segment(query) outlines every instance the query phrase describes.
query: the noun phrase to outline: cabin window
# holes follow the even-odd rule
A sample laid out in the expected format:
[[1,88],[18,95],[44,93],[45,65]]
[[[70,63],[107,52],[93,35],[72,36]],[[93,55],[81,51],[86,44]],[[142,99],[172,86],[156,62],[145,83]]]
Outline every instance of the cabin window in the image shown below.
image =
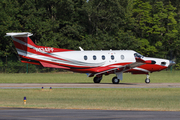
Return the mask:
[[97,59],[95,55],[93,55],[93,60],[96,60]]
[[114,60],[114,55],[111,55],[111,59]]
[[121,60],[124,60],[124,55],[121,55]]
[[87,60],[87,56],[85,54],[84,59],[85,60]]
[[102,56],[102,60],[105,60],[105,56],[103,54]]

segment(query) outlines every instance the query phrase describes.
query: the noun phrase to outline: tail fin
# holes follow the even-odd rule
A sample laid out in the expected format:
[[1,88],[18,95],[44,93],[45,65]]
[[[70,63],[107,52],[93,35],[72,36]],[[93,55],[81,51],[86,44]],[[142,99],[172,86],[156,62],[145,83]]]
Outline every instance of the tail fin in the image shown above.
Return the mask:
[[36,46],[33,41],[28,37],[34,35],[28,32],[24,32],[22,33],[6,33],[6,36],[11,36],[13,40],[13,42],[19,55],[22,56],[26,56],[28,51],[29,51],[29,48],[37,47]]
[[40,65],[39,62],[51,62],[49,61],[50,59],[48,58],[57,57],[52,55],[54,54],[48,54],[51,53],[58,52],[73,51],[71,50],[65,49],[61,49],[57,48],[49,47],[35,45],[33,41],[28,37],[34,35],[28,32],[23,32],[21,33],[6,33],[6,36],[11,36],[13,40],[13,42],[15,46],[19,56],[22,58],[21,62],[34,64],[39,65]]
[[71,51],[73,50],[64,49],[54,48],[50,47],[40,46],[35,45],[33,41],[28,37],[34,35],[28,32],[23,32],[21,33],[6,33],[6,36],[11,36],[12,38],[17,51],[20,56],[27,56],[28,52],[31,53],[36,54],[45,53],[60,52],[67,51]]

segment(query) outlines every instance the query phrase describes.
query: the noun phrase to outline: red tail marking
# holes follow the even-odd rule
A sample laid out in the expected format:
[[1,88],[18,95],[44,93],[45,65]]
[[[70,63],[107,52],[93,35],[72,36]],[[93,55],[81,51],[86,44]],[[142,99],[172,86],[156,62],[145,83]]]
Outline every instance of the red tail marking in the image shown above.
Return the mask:
[[29,44],[33,46],[36,46],[32,40],[28,37],[14,37],[17,39],[24,42]]
[[[34,46],[37,52],[39,51],[43,51],[48,53],[57,52],[72,51],[74,50],[64,49],[50,47],[40,46],[35,45],[33,41],[28,37],[15,37],[15,38],[28,44]],[[25,46],[13,40],[14,43],[16,48],[18,48],[22,50],[29,51],[30,51],[30,48],[27,48],[27,46]]]

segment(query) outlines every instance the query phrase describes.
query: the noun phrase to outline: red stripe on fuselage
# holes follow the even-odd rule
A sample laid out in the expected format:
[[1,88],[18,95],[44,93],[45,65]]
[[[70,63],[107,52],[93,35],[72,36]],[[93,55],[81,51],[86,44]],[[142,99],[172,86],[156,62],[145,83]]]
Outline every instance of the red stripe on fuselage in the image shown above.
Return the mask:
[[141,68],[147,70],[151,72],[158,71],[160,71],[167,68],[168,67],[156,64],[145,64],[140,66],[137,68]]
[[142,65],[136,68],[141,68],[139,69],[134,69],[134,68],[127,71],[125,72],[132,72],[134,74],[147,74],[149,73],[145,71],[153,72],[160,71],[167,68],[166,66],[163,66],[155,64],[146,64]]
[[[74,68],[76,69],[71,68],[72,71],[74,71],[82,73],[97,73],[110,70],[114,68],[118,68],[116,67],[111,67],[114,66],[123,66],[128,64],[132,64],[129,62],[125,63],[117,63],[105,66],[93,67],[87,69],[83,69],[79,68],[80,69]],[[123,67],[115,70],[116,72],[121,71],[122,71]]]
[[53,62],[54,61],[48,61],[36,58],[26,57],[28,56],[21,56],[20,54],[20,57],[32,60],[38,61],[42,62],[40,61],[45,62],[56,65],[59,65],[64,67],[73,68],[78,68],[76,69],[80,68],[81,69],[86,68],[90,68],[93,66],[78,66],[66,64]]
[[[30,48],[25,45],[19,43],[15,41],[13,41],[16,47],[17,48],[21,50],[23,50],[34,54],[41,55],[47,57],[53,58],[56,59],[70,62],[70,61],[60,58],[47,54],[43,53],[40,52]],[[34,45],[34,47],[35,47],[35,46]],[[53,54],[53,53],[52,52],[52,54]]]
[[[71,68],[69,70],[71,71],[85,73],[96,73],[104,71],[115,68],[117,67],[110,67],[113,65],[103,66],[98,67],[90,66],[78,66],[66,64],[63,64],[59,63],[61,64],[54,62],[42,60],[35,58],[31,58],[24,56],[20,56],[27,59],[29,59],[39,61],[46,62],[52,64],[61,66]],[[129,64],[131,63],[119,63],[118,65],[122,65]],[[115,64],[117,65],[117,63]]]

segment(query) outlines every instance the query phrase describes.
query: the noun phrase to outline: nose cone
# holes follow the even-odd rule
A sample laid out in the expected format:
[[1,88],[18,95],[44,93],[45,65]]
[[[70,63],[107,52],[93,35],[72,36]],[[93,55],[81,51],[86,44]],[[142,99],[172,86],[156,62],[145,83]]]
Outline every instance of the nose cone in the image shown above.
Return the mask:
[[176,64],[174,61],[169,60],[169,67]]

